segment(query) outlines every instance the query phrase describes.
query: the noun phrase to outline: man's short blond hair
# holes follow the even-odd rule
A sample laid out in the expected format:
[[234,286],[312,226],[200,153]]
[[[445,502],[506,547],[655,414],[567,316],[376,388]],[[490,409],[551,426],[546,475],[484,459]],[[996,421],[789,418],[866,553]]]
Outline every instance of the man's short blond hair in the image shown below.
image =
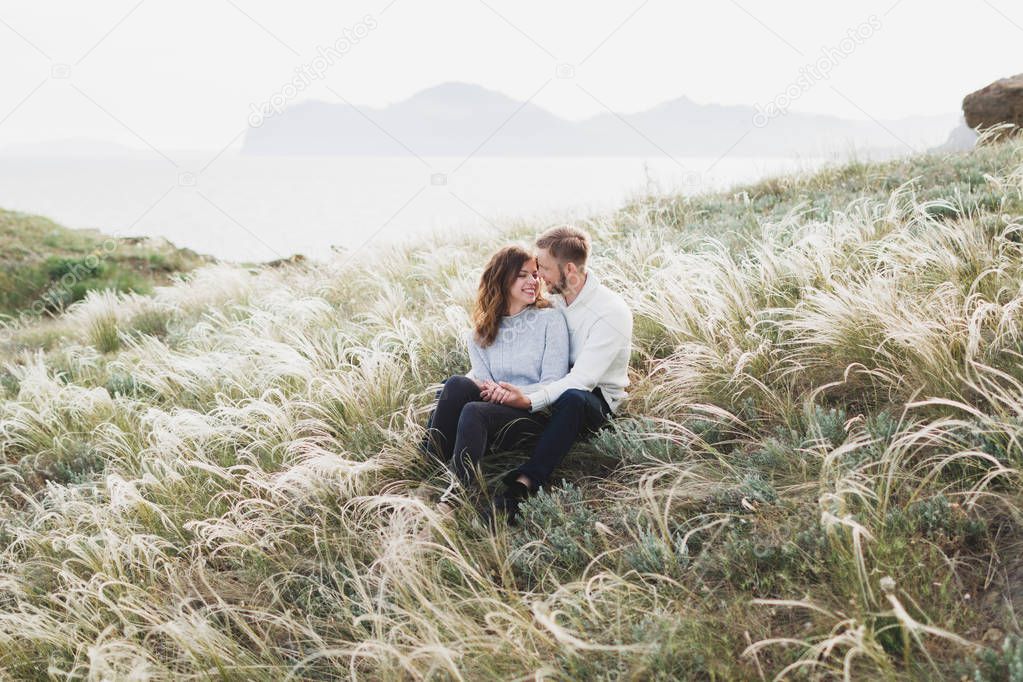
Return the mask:
[[585,267],[590,251],[590,235],[584,230],[567,225],[551,227],[546,230],[536,239],[535,246],[539,249],[543,249],[547,251],[556,259],[562,262],[571,262],[581,269]]

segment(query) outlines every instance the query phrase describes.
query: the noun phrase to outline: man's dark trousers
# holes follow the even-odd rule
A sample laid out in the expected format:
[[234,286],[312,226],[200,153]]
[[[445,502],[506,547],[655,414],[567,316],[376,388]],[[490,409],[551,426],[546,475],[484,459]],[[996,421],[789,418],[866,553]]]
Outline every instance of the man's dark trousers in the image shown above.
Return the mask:
[[527,475],[535,488],[545,484],[582,432],[595,430],[610,418],[611,411],[599,391],[567,390],[551,405],[550,414],[538,413],[484,401],[475,382],[467,377],[456,375],[447,380],[438,395],[437,406],[429,420],[423,450],[444,462],[450,462],[455,472],[465,483],[473,479],[475,467],[490,445],[499,448],[511,448],[539,436],[529,461],[504,477],[506,482],[514,481],[519,475]]
[[572,389],[566,391],[550,406],[550,415],[528,461],[505,476],[504,481],[509,484],[523,474],[530,479],[533,490],[546,485],[551,475],[567,454],[576,440],[583,434],[595,431],[612,417],[612,412],[598,389],[591,391]]

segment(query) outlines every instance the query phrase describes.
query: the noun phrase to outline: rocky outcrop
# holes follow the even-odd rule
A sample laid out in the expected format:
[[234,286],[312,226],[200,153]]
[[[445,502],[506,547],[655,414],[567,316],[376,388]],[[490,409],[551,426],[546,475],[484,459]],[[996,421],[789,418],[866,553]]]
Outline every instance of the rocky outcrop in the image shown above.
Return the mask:
[[996,81],[966,96],[963,101],[963,110],[967,125],[972,129],[993,127],[1002,124],[1012,124],[1017,132],[1023,128],[1023,73]]
[[271,268],[278,268],[291,265],[297,265],[305,263],[307,259],[303,254],[295,254],[289,257],[285,257],[265,262],[264,265]]

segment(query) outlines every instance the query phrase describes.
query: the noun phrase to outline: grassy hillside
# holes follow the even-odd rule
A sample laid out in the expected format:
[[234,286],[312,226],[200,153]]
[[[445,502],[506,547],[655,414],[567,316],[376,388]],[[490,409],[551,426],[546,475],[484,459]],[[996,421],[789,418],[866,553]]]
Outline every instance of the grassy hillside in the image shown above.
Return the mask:
[[211,260],[186,249],[179,249],[163,240],[113,238],[93,230],[71,230],[39,216],[0,210],[0,317],[18,318],[22,314],[31,313],[36,317],[58,311],[83,298],[88,291],[106,289],[124,292],[150,293],[155,285],[169,283],[172,274],[190,270]]
[[[514,225],[504,237],[452,236],[322,262],[256,270],[217,265],[149,296],[90,293],[59,320],[60,341],[49,332],[23,329],[2,347],[0,423],[0,664],[12,677],[179,678],[554,679],[1005,679],[1023,669],[1018,611],[1023,605],[1023,443],[1023,144],[1017,141],[962,155],[845,166],[701,197],[649,196],[587,224],[596,239],[595,267],[637,313],[632,396],[616,425],[575,449],[558,473],[567,483],[529,502],[522,527],[489,534],[467,508],[446,520],[425,500],[443,481],[415,452],[437,380],[468,368],[458,342],[485,255],[508,240],[529,240],[542,225]],[[485,473],[496,478],[518,455],[490,459]]]

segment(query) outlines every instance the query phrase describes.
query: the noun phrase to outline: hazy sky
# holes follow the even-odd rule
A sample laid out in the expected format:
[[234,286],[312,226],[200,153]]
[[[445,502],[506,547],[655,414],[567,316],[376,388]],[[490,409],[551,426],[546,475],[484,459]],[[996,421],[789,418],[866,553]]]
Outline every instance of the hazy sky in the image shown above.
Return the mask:
[[[135,147],[214,149],[240,144],[252,104],[267,101],[302,69],[311,69],[318,48],[356,34],[348,51],[290,102],[311,98],[381,107],[426,87],[451,80],[477,83],[577,120],[606,110],[637,111],[683,94],[701,103],[766,104],[796,82],[803,68],[818,61],[830,47],[831,75],[802,86],[788,109],[866,119],[958,111],[963,94],[1022,69],[1018,57],[1023,34],[1023,7],[1005,0],[958,3],[917,0],[868,0],[858,3],[724,1],[720,3],[634,0],[620,2],[507,0],[397,0],[283,3],[266,0],[107,0],[103,2],[0,0],[0,145],[74,137],[109,140]],[[858,29],[868,38],[842,41]]]

